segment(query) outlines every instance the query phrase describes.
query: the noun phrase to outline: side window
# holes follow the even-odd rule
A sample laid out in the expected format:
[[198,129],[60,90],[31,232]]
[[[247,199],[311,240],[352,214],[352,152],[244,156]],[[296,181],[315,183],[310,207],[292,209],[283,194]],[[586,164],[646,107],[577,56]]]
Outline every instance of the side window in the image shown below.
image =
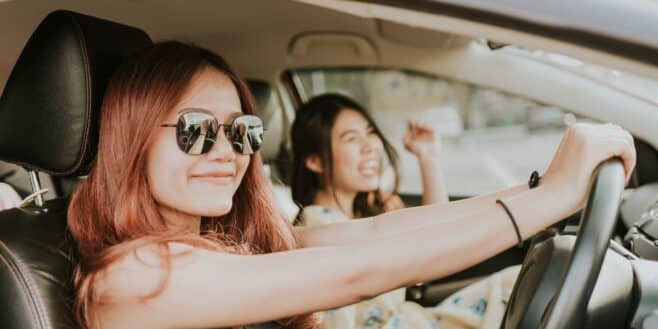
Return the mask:
[[[21,197],[25,197],[32,193],[32,187],[30,181],[30,177],[28,173],[25,169],[12,164],[0,161],[0,182],[8,184],[14,189],[16,190]],[[39,178],[42,188],[47,188],[48,192],[44,196],[46,200],[54,198],[58,196],[56,192],[52,178],[48,175],[44,173],[39,173]]]
[[449,194],[453,196],[473,196],[493,191],[525,181],[532,170],[545,171],[567,125],[577,120],[575,116],[559,108],[493,89],[408,71],[384,69],[306,69],[293,71],[296,88],[304,99],[330,91],[349,95],[367,108],[388,139],[396,148],[400,157],[401,193],[417,194],[421,192],[421,179],[418,165],[414,157],[404,149],[402,142],[408,120],[419,121],[433,126],[442,138],[442,151],[441,164]]

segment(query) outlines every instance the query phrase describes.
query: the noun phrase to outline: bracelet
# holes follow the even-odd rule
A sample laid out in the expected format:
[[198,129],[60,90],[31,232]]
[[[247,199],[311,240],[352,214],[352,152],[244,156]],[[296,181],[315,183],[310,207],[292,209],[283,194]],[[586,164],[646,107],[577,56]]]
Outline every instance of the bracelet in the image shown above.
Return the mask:
[[540,177],[538,172],[537,171],[533,171],[528,181],[528,185],[530,189],[537,187],[539,184],[541,177]]
[[499,199],[497,199],[495,203],[501,205],[505,212],[506,212],[512,223],[518,240],[518,247],[522,247],[523,245],[523,239],[522,237],[517,223],[508,207]]

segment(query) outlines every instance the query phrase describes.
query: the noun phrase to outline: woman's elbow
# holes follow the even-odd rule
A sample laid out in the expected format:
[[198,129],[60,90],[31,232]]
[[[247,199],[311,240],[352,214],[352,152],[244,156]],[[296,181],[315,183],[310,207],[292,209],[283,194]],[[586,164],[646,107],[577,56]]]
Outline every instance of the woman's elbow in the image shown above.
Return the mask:
[[353,303],[372,298],[388,290],[394,288],[393,280],[390,280],[391,276],[382,264],[375,259],[379,258],[369,252],[370,247],[358,246],[354,246],[353,250],[350,254],[353,261],[350,262],[350,268],[346,270],[340,284],[342,291],[348,292],[349,303]]

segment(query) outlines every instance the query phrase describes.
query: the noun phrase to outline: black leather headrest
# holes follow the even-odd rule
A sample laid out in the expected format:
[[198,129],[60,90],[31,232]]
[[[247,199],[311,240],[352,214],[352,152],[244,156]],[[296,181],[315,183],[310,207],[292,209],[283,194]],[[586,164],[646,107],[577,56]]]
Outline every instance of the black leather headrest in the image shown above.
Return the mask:
[[99,111],[106,86],[114,70],[123,58],[150,44],[151,40],[145,32],[135,28],[88,16],[66,11],[56,11],[47,16],[29,39],[10,75],[0,101],[0,159],[32,169],[58,176],[72,176],[85,175],[96,152],[98,136]]

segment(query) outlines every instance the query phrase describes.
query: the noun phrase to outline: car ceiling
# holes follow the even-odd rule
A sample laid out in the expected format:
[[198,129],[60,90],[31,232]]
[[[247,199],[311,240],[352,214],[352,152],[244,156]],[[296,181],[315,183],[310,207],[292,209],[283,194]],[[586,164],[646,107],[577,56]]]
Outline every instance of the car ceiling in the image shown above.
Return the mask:
[[0,2],[0,39],[3,49],[0,53],[0,87],[4,86],[7,77],[28,37],[42,18],[55,9],[66,9],[123,23],[144,29],[155,41],[174,39],[190,42],[209,48],[223,55],[244,75],[269,81],[278,84],[281,73],[288,68],[325,66],[378,66],[411,69],[478,84],[521,95],[603,121],[620,123],[653,145],[658,147],[658,136],[653,123],[658,122],[658,110],[657,106],[571,72],[557,69],[547,64],[525,59],[474,45],[471,31],[465,36],[439,31],[411,26],[406,23],[346,13],[311,4],[287,0],[253,0],[227,1],[199,0],[192,2],[173,0],[131,0],[97,1],[70,0],[58,1],[13,1]]

